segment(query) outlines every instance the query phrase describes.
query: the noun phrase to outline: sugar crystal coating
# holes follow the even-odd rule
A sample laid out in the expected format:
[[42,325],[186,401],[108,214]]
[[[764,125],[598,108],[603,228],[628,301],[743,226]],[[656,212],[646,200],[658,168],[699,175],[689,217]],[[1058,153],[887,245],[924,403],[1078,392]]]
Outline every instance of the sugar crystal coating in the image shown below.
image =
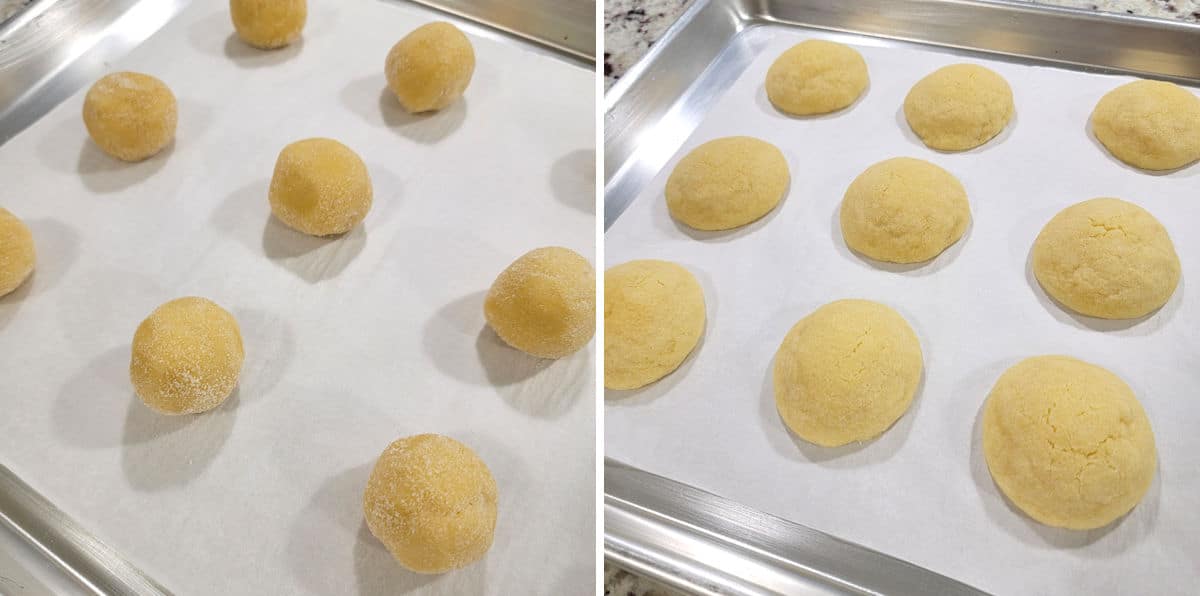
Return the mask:
[[162,81],[149,75],[133,72],[115,72],[100,79],[87,91],[83,106],[83,118],[90,137],[105,153],[125,161],[135,162],[149,158],[165,148],[174,138],[177,122],[177,104],[173,93]]
[[36,257],[35,243],[29,229],[19,218],[0,206],[0,296],[4,296],[14,291],[27,279],[34,269]]
[[589,342],[595,333],[595,269],[582,256],[568,249],[559,247],[546,247],[533,250],[518,258],[497,277],[486,296],[484,310],[489,325],[508,344],[531,355],[543,358],[561,358],[577,351]]
[[462,96],[472,77],[475,65],[474,50],[468,38],[454,25],[444,22],[434,22],[419,27],[400,40],[388,53],[385,63],[385,72],[389,87],[404,108],[409,112],[416,113],[443,109]]
[[297,40],[300,36],[306,21],[307,13],[307,0],[230,0],[230,10],[232,22],[239,37],[251,46],[263,49],[272,49],[286,46]]
[[325,138],[309,138],[288,145],[279,153],[269,190],[269,199],[273,214],[286,225],[300,232],[318,236],[346,233],[364,219],[372,206],[373,190],[366,166],[354,151],[337,141]]

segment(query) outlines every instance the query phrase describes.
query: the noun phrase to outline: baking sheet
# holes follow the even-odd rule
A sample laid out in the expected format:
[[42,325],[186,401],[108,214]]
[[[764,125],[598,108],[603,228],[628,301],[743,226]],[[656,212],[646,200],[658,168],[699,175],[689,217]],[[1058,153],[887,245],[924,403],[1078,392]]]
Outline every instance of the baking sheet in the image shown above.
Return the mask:
[[[988,59],[852,36],[770,26],[749,29],[736,44],[759,53],[678,152],[606,233],[606,267],[636,258],[668,258],[690,267],[705,288],[709,321],[702,343],[677,372],[639,392],[606,392],[605,454],[616,459],[887,553],[998,594],[1117,593],[1185,594],[1200,576],[1200,439],[1192,428],[1200,413],[1194,390],[1200,380],[1200,305],[1187,286],[1200,276],[1200,242],[1190,229],[1200,218],[1195,192],[1200,165],[1160,176],[1136,171],[1111,158],[1087,133],[1087,117],[1100,96],[1128,79]],[[1002,371],[1028,355],[1067,353],[1114,370],[1134,388],[1152,421],[1159,452],[1159,471],[1148,494],[1129,516],[1106,528],[1079,533],[1040,526],[1007,504],[990,479],[979,448],[979,413],[987,393]],[[893,306],[907,318],[921,339],[926,367],[924,382],[909,412],[880,438],[865,444],[825,450],[792,438],[776,413],[770,374],[774,353],[791,325],[820,305],[846,296],[878,300]],[[1043,224],[1063,207],[1095,196],[1117,196],[1142,204],[1168,227],[1181,258],[1184,278],[1170,302],[1156,314],[1132,324],[1069,315],[1049,300],[1028,271],[1028,252]],[[835,217],[845,186],[868,165],[899,155],[931,160],[957,176],[967,189],[975,222],[961,241],[931,263],[917,268],[870,263],[847,251]],[[661,197],[667,176],[682,155],[704,141],[726,135],[752,135],[781,147],[793,171],[789,194],[773,213],[744,229],[720,233],[695,232],[674,223]],[[970,152],[951,154],[928,150],[907,128],[900,107],[910,85],[939,66],[964,61],[984,63],[1006,77],[1014,91],[1017,116],[997,139]],[[790,119],[772,109],[761,86],[767,69],[781,51],[812,36],[850,43],[862,51],[873,79],[863,99],[841,114]]]
[[[555,363],[531,359],[506,347],[483,325],[482,297],[496,274],[520,254],[540,245],[565,245],[594,260],[594,79],[590,70],[475,26],[462,25],[476,47],[477,67],[464,101],[432,116],[406,116],[384,90],[383,60],[390,46],[409,30],[442,15],[410,5],[372,0],[312,1],[303,43],[267,54],[248,49],[233,37],[226,6],[198,1],[114,68],[152,72],[171,86],[180,104],[175,146],[145,163],[130,165],[109,160],[89,142],[80,117],[82,91],[0,149],[0,203],[30,224],[40,254],[32,281],[0,302],[0,461],[162,584],[179,594],[590,593],[594,584],[594,345]],[[417,576],[398,567],[362,523],[361,492],[375,458],[395,438],[425,432],[448,434],[470,445],[492,469],[501,491],[495,544],[483,562],[443,576]],[[238,317],[248,351],[239,391],[221,408],[200,417],[161,417],[140,405],[128,382],[129,345],[135,326],[161,302],[183,295],[207,295]],[[288,142],[317,135],[337,138],[361,154],[372,176],[376,204],[364,224],[338,240],[314,239],[291,232],[269,217],[267,186],[277,153]]]

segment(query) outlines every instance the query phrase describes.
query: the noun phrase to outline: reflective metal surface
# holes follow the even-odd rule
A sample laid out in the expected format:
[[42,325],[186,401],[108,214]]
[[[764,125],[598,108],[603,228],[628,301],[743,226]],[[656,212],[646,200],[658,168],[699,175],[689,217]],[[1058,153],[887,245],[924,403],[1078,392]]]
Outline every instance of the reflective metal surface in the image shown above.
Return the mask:
[[446,12],[463,17],[549,47],[592,65],[595,61],[596,56],[595,35],[595,6],[592,2],[577,0],[409,0]]

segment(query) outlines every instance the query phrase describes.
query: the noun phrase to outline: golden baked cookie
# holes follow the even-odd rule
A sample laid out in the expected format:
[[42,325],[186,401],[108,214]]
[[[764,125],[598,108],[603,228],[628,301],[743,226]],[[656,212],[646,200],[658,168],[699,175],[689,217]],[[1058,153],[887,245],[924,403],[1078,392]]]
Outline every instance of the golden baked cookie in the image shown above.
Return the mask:
[[309,138],[289,144],[279,153],[269,189],[269,200],[273,214],[288,227],[307,234],[318,236],[340,234],[348,231],[365,219],[373,203],[373,189],[365,164],[355,152],[338,141],[325,138]]
[[752,137],[736,136],[716,139],[698,146],[681,159],[668,178],[665,191],[666,203],[673,218],[693,228],[701,230],[723,230],[743,226],[764,216],[777,205],[786,193],[790,180],[788,165],[781,151],[770,143]]
[[36,250],[31,231],[21,220],[0,206],[0,297],[7,295],[22,285],[34,270],[36,258]]
[[587,260],[574,251],[559,247],[546,247],[533,250],[518,258],[497,277],[485,298],[484,311],[487,322],[500,338],[512,347],[539,358],[560,358],[575,352],[587,344],[594,336],[596,314],[595,271]]
[[262,49],[272,49],[286,46],[299,39],[306,21],[307,13],[307,0],[230,0],[230,10],[232,22],[239,37],[249,45]]
[[1188,90],[1169,82],[1142,80],[1120,86],[1103,96],[1094,109],[1090,121],[1095,136],[1113,156],[1130,165],[1149,170],[1166,170],[1178,168],[1200,159],[1200,98]]
[[827,113],[842,109],[854,103],[867,87],[869,79],[866,64],[859,52],[848,46],[839,43],[813,39],[800,42],[784,52],[774,61],[768,71],[765,86],[768,98],[777,109],[793,115],[811,115]]
[[658,380],[675,370],[696,347],[704,330],[706,317],[703,291],[698,281],[687,269],[675,263],[658,260],[635,260],[610,268],[605,272],[604,329],[604,383],[607,388],[621,390],[636,389]]
[[133,162],[144,160],[158,153],[174,139],[177,123],[177,102],[171,90],[160,80],[149,75],[133,72],[117,72],[105,76],[94,83],[85,96],[82,113],[85,125],[93,142],[107,154],[121,160]]
[[1002,131],[1011,119],[1015,109],[1011,88],[1003,77],[987,68],[973,64],[955,64],[936,70],[916,83],[905,98],[903,109],[907,121],[915,134],[930,148],[946,151],[963,151],[982,145]]
[[435,22],[421,26],[410,33],[393,46],[386,58],[385,72],[389,87],[404,108],[409,112],[416,113],[443,109],[462,96],[472,77],[475,66],[475,56],[472,44],[465,34],[451,23]]

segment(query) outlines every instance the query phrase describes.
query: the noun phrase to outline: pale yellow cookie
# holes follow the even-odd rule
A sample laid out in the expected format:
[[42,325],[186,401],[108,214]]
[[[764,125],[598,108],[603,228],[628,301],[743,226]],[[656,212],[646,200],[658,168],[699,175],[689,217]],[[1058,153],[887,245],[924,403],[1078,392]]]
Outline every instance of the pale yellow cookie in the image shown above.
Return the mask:
[[923,359],[919,340],[905,319],[890,307],[873,301],[849,299],[826,304],[795,324],[787,334],[775,356],[773,380],[776,405],[782,419],[795,434],[809,442],[830,447],[871,439],[883,433],[902,416],[912,402],[922,375]]
[[843,44],[820,40],[806,40],[785,51],[777,58],[768,71],[765,86],[768,97],[772,104],[781,111],[795,115],[809,115],[829,113],[846,107],[856,101],[868,85],[868,73],[866,64],[859,52]]
[[85,97],[82,112],[85,125],[93,142],[106,153],[121,160],[135,162],[149,158],[165,148],[174,139],[177,123],[177,102],[171,90],[160,80],[149,75],[133,72],[116,72],[101,78],[90,88]]
[[36,257],[35,246],[31,231],[21,220],[4,208],[0,208],[0,297],[12,292],[25,282],[34,269]]
[[1142,80],[1120,86],[1104,95],[1097,104],[1091,116],[1091,125],[1096,138],[1116,157],[1129,165],[1149,170],[1166,170],[1178,168],[1200,159],[1200,98],[1188,90],[1169,82]]
[[963,151],[982,145],[995,136],[1009,123],[1015,110],[1011,88],[1003,77],[987,68],[973,64],[955,64],[938,69],[916,83],[905,98],[903,108],[906,119],[913,131],[930,148],[946,151]]
[[463,32],[449,22],[435,22],[421,26],[410,33],[393,46],[386,58],[385,72],[389,87],[407,111],[414,113],[443,109],[463,95],[472,77],[475,66],[475,56],[472,44]]
[[659,380],[679,367],[696,346],[704,330],[706,317],[703,291],[698,281],[687,269],[675,263],[657,260],[636,260],[609,268],[605,273],[604,330],[604,383],[607,388],[621,390],[635,389]]
[[187,414],[204,412],[217,407],[226,400],[236,387],[244,359],[243,343],[238,324],[232,315],[210,300],[196,297],[185,297],[163,304],[138,326],[132,342],[130,377],[136,393],[148,407],[165,414]]
[[932,259],[960,239],[972,219],[965,189],[954,176],[934,164],[918,159],[903,157],[890,159],[870,166],[851,183],[844,196],[840,210],[841,229],[847,245],[856,251],[876,260],[898,263],[916,263]]
[[1145,495],[1156,471],[1156,445],[1148,418],[1132,390],[1118,376],[1100,367],[1066,356],[1038,356],[1021,361],[1001,375],[986,400],[982,423],[983,452],[992,478],[1010,501],[1033,519],[1051,526],[1082,530],[1103,527],[1129,512]]
[[787,161],[780,150],[772,144],[752,137],[737,136],[716,139],[698,146],[679,161],[667,181],[665,192],[667,206],[673,218],[693,228],[701,230],[721,230],[739,227],[761,218],[773,209],[785,195],[790,179]]
[[1032,252],[1032,267],[1036,278],[1049,295],[1068,308],[1085,315],[1108,319],[1132,319],[1147,315],[1165,304],[1177,287],[1181,274],[1181,265],[1166,229],[1148,212],[1135,204],[1113,198],[1097,198],[1072,205],[1056,214],[1045,226],[1036,239]]
[[279,48],[290,44],[299,39],[307,18],[307,0],[230,0],[230,11],[233,24],[239,37],[249,45],[263,49]]
[[451,438],[434,434],[424,434],[400,439],[392,443],[376,461],[363,496],[364,517],[372,534],[382,542],[401,565],[414,572],[425,574],[443,573],[466,566],[483,558],[492,545],[497,518],[498,491],[496,482],[487,466],[470,448]]
[[269,190],[269,200],[273,214],[287,226],[304,233],[317,236],[340,234],[348,231],[361,222],[369,212],[373,201],[373,189],[365,164],[354,151],[337,141],[325,138],[309,138],[287,145],[278,156]]
[[485,318],[493,330],[509,345],[528,354],[542,358],[561,358],[577,351],[591,340],[595,332],[596,307],[595,288],[595,271],[587,260],[574,251],[559,247],[547,247],[533,250],[518,258],[496,278],[485,299],[484,308]]

